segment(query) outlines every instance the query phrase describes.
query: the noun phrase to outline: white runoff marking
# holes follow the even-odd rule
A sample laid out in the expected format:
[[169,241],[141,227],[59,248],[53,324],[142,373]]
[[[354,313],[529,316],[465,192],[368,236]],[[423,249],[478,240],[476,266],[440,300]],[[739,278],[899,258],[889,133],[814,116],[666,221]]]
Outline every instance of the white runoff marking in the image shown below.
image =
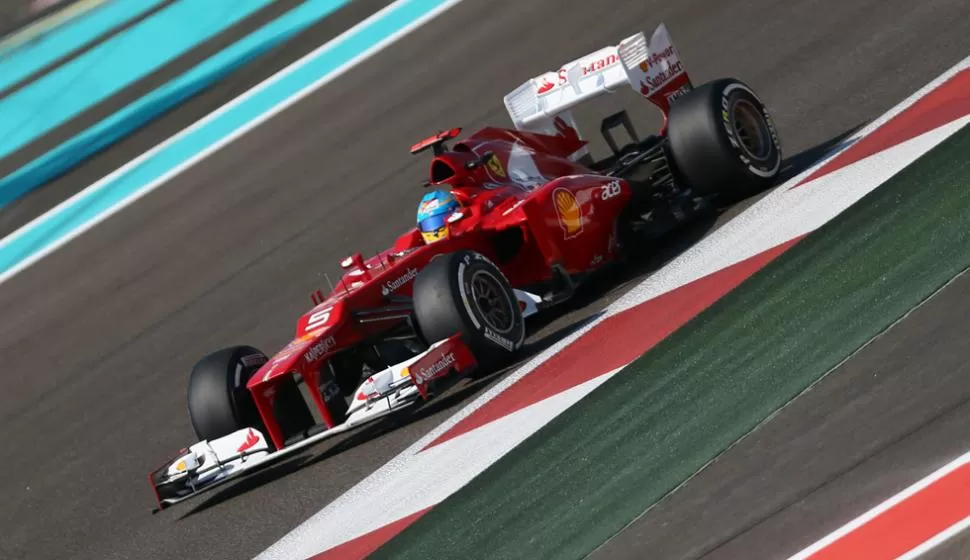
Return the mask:
[[[966,124],[968,119],[962,118],[863,159],[814,181],[792,188],[837,155],[893,118],[962,70],[970,66],[968,57],[854,135],[827,156],[771,193],[605,309],[598,317],[527,363],[305,522],[264,553],[260,558],[304,557],[323,552],[380,527],[373,523],[361,523],[358,518],[379,515],[386,504],[417,500],[415,507],[394,510],[393,515],[381,515],[382,527],[436,503],[393,484],[397,479],[417,475],[411,468],[414,455],[432,453],[438,447],[447,450],[458,449],[456,441],[464,439],[491,443],[487,438],[479,439],[477,432],[490,429],[513,415],[470,431],[423,452],[423,448],[596,326],[621,311],[643,303],[815,229],[835,217],[897,172]],[[461,454],[446,453],[438,450],[435,468],[447,473],[448,465],[467,464],[463,449]],[[475,447],[473,453],[488,453],[496,460],[515,445],[495,455],[488,447]],[[519,423],[535,409],[528,407],[513,413]],[[532,434],[553,418],[528,423]],[[803,213],[806,204],[812,211]]]
[[931,538],[920,545],[897,558],[897,560],[913,560],[929,552],[960,533],[970,527],[970,517],[967,517]]
[[[966,453],[871,509],[822,539],[789,558],[789,560],[805,560],[889,510],[961,467],[970,462],[970,453]],[[959,525],[964,524],[968,520],[964,520]],[[908,554],[913,554],[911,550]]]
[[403,454],[367,478],[263,553],[258,558],[266,560],[282,558],[307,557],[361,536],[434,505],[458,490],[534,432],[614,375],[620,369],[616,369],[495,421],[474,431],[472,435],[451,439],[420,453],[418,451],[446,431],[445,424],[435,429],[409,448],[410,454]]
[[968,115],[944,125],[790,190],[785,186],[777,188],[736,217],[652,276],[649,282],[642,283],[626,294],[617,304],[622,308],[629,308],[670,291],[701,277],[708,275],[764,252],[784,242],[812,232],[834,218],[911,163],[970,122]]

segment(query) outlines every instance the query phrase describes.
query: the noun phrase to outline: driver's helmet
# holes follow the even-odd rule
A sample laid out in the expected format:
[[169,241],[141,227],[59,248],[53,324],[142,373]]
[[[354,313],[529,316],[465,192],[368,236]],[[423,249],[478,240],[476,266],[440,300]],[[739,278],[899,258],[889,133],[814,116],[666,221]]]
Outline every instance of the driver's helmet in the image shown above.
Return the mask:
[[461,209],[460,203],[452,193],[440,190],[428,192],[421,200],[417,212],[417,226],[423,237],[425,242],[429,244],[447,238],[449,234],[449,217]]

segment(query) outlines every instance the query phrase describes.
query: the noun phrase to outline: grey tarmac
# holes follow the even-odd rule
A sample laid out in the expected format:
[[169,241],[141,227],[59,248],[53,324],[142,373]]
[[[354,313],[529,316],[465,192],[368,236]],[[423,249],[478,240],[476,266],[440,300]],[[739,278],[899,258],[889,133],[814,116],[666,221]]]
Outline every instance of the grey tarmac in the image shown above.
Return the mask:
[[[287,342],[297,316],[309,305],[308,295],[347,253],[376,251],[411,224],[428,161],[406,153],[411,143],[442,128],[509,124],[500,99],[530,76],[665,21],[695,82],[733,75],[749,83],[770,105],[789,156],[816,147],[877,116],[970,53],[970,9],[962,0],[747,1],[715,3],[702,0],[564,3],[553,0],[468,0],[210,157],[0,287],[0,360],[5,391],[0,392],[0,415],[6,434],[0,481],[0,558],[239,558],[257,554],[426,433],[498,376],[464,386],[420,415],[323,445],[254,479],[152,517],[146,472],[193,438],[185,408],[185,385],[188,369],[201,355],[228,344],[249,343],[271,352]],[[613,300],[629,285],[650,275],[648,265],[576,303],[570,313],[539,328],[532,341],[538,346]],[[631,90],[592,104],[579,115],[582,127],[592,135],[600,117],[627,106],[640,130],[651,130],[659,121]],[[115,166],[187,124],[164,121],[147,136],[102,154]],[[101,176],[87,167],[61,179],[59,195],[79,189]],[[729,538],[749,516],[725,514],[716,534]],[[284,48],[308,51],[321,40],[310,33]],[[725,468],[742,477],[763,466],[740,461]],[[898,403],[900,420],[917,424],[922,417]],[[786,538],[809,539],[809,525],[789,528]],[[889,474],[899,485],[927,465]],[[819,478],[839,471],[839,466],[817,463]],[[718,550],[761,542],[730,539]]]

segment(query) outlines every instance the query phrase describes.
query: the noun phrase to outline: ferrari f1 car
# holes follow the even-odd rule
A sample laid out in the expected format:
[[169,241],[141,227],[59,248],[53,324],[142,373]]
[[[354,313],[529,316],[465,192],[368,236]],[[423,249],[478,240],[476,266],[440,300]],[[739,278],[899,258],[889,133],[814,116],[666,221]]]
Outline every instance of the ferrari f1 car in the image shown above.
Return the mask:
[[[198,441],[149,474],[161,509],[331,436],[431,398],[476,367],[490,368],[523,346],[526,318],[569,299],[589,273],[636,253],[654,237],[697,215],[717,197],[754,190],[769,183],[779,171],[782,153],[767,107],[749,87],[735,79],[722,79],[694,88],[663,25],[648,40],[642,32],[525,82],[503,99],[515,128],[485,128],[459,141],[460,129],[444,131],[412,146],[412,153],[433,152],[426,186],[451,192],[461,204],[447,219],[448,236],[428,244],[416,228],[402,234],[390,248],[367,260],[358,252],[340,262],[344,275],[329,294],[313,293],[314,306],[297,320],[295,338],[272,357],[246,345],[222,349],[200,360],[188,379],[188,410]],[[583,101],[628,86],[662,111],[665,120],[659,133],[639,139],[625,111],[603,119],[601,131],[612,153],[596,161],[576,127],[572,109]],[[630,140],[620,146],[613,133],[622,126]]]

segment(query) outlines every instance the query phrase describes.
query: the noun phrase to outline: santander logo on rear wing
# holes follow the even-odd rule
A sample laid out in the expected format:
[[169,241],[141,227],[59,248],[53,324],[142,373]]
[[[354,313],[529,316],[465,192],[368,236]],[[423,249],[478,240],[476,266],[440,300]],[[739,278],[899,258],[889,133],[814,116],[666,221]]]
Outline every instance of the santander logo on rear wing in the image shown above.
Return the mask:
[[691,84],[665,26],[661,24],[656,29],[648,42],[642,32],[624,39],[616,46],[608,46],[564,65],[557,71],[544,73],[529,80],[505,96],[504,103],[515,127],[520,130],[553,134],[562,134],[564,125],[575,130],[575,123],[570,110],[582,102],[606,93],[610,93],[623,86],[629,86],[659,107],[666,115],[671,100],[690,90]]

